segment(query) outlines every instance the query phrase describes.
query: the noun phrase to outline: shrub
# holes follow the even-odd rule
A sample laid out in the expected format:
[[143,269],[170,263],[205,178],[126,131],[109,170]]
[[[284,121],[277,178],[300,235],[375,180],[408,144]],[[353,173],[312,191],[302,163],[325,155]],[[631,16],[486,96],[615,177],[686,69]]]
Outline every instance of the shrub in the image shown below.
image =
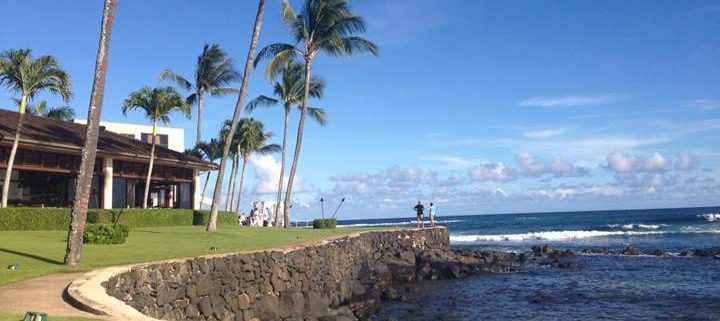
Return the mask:
[[[217,222],[218,225],[238,225],[237,219],[237,214],[233,212],[223,211],[218,211],[218,215]],[[202,211],[194,211],[193,216],[192,225],[207,225],[209,221],[210,214],[210,210],[204,210]]]
[[[188,209],[114,209],[109,210],[101,209],[89,209],[86,221],[91,224],[113,224],[117,221],[130,228],[202,225],[208,224],[209,211],[195,211]],[[66,208],[0,208],[0,230],[65,230],[69,227],[70,215],[70,209]],[[237,225],[237,218],[236,213],[220,211],[218,215],[218,225]]]
[[316,229],[332,229],[336,228],[337,220],[334,218],[328,218],[326,219],[317,219],[313,220],[313,228]]
[[111,224],[88,224],[86,227],[83,240],[88,244],[124,244],[129,234],[129,228],[123,224],[117,224],[114,226]]
[[9,207],[0,209],[0,230],[64,230],[68,228],[70,220],[70,209],[66,208],[20,208]]

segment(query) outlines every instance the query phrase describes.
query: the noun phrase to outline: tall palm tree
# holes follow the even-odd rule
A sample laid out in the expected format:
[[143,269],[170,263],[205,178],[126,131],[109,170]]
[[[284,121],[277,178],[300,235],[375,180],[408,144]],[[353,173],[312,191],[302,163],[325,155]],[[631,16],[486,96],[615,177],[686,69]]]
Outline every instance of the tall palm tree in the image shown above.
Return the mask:
[[237,89],[228,87],[231,84],[241,79],[242,75],[235,69],[232,59],[216,44],[210,45],[206,43],[203,48],[203,52],[198,56],[195,68],[195,75],[194,84],[189,81],[185,78],[169,69],[164,70],[160,76],[161,79],[174,81],[177,85],[186,90],[195,92],[186,98],[188,104],[197,104],[197,112],[196,145],[202,141],[202,122],[203,100],[205,93],[215,96],[219,96],[233,93],[237,93]]
[[102,110],[110,41],[117,3],[116,0],[105,0],[104,4],[98,48],[96,59],[95,74],[88,109],[88,113],[85,142],[81,154],[81,163],[75,189],[75,194],[68,231],[66,253],[63,264],[70,265],[75,265],[79,263],[82,252],[84,231],[91,188],[91,184],[96,157],[96,153],[99,130],[100,115]]
[[[281,151],[281,165],[278,186],[276,204],[273,213],[279,213],[282,202],[282,196],[284,176],[285,171],[289,116],[293,107],[301,108],[304,85],[304,74],[303,66],[289,59],[280,72],[280,81],[276,82],[273,87],[273,91],[274,95],[277,99],[261,95],[251,102],[246,107],[247,112],[252,112],[257,106],[267,106],[276,105],[281,101],[284,111],[284,116],[283,137]],[[317,77],[312,77],[310,81],[310,86],[309,93],[310,97],[318,99],[322,98],[324,87],[323,81]],[[308,107],[308,113],[316,122],[322,126],[327,125],[327,116],[325,110],[321,108]],[[274,226],[278,226],[279,217],[275,214]]]
[[211,208],[210,218],[206,230],[210,232],[216,231],[217,227],[217,222],[218,208],[220,200],[225,166],[232,142],[231,140],[237,128],[244,102],[247,92],[247,88],[251,74],[255,51],[261,28],[265,9],[266,0],[259,0],[256,16],[251,39],[247,55],[240,89],[234,112],[231,126],[229,130],[230,135],[225,139],[218,177],[216,181]]
[[331,56],[350,56],[355,53],[362,52],[369,52],[375,55],[379,54],[377,44],[356,35],[365,32],[365,24],[362,18],[354,15],[350,10],[347,0],[304,0],[303,10],[297,15],[287,0],[283,0],[282,7],[282,18],[288,26],[296,44],[278,43],[268,45],[259,52],[257,62],[264,59],[270,59],[266,71],[267,77],[274,78],[281,70],[285,62],[299,56],[303,58],[305,63],[304,82],[304,89],[293,160],[289,176],[284,205],[285,226],[288,227],[290,205],[294,180],[301,151],[305,119],[308,112],[308,102],[310,94],[310,87],[311,71],[313,60],[318,53],[325,53]]
[[[200,158],[212,162],[216,161],[221,155],[221,142],[218,138],[213,138],[208,142],[202,142],[196,145],[194,149],[199,154]],[[200,211],[204,203],[204,198],[207,187],[209,181],[210,175],[212,171],[208,170],[206,174],[204,185],[202,191],[200,202]]]
[[267,140],[273,136],[273,132],[268,132],[264,130],[264,125],[260,122],[251,118],[240,119],[238,134],[239,133],[237,149],[239,157],[242,159],[242,165],[241,174],[237,197],[236,201],[235,212],[239,214],[243,190],[244,179],[246,171],[246,167],[249,157],[253,154],[266,155],[280,151],[280,146],[276,144],[267,144]]
[[[69,106],[47,107],[47,100],[41,100],[31,105],[28,103],[26,107],[26,114],[37,116],[54,119],[58,120],[69,121],[73,120],[75,116],[75,112],[73,108]],[[19,108],[21,104],[21,99],[13,99]]]
[[124,116],[129,110],[138,109],[145,112],[146,117],[152,122],[151,150],[146,182],[144,191],[143,208],[147,208],[149,190],[155,155],[155,149],[157,142],[157,130],[158,122],[165,124],[170,121],[170,114],[174,112],[180,112],[190,119],[191,109],[174,87],[163,87],[151,88],[147,86],[139,90],[130,94],[123,104],[122,109]]
[[[237,177],[237,172],[239,161],[238,147],[239,132],[242,128],[238,128],[235,133],[231,139],[231,144],[230,151],[228,156],[232,162],[230,174],[230,180],[228,181],[228,185],[225,200],[226,200],[225,209],[227,211],[232,211],[232,204],[234,203],[234,199]],[[232,125],[232,120],[226,120],[223,125],[220,132],[220,136],[223,141],[226,140]]]
[[71,98],[70,77],[60,66],[56,59],[52,56],[46,55],[33,59],[31,49],[10,49],[0,53],[0,86],[6,87],[10,91],[20,95],[19,115],[14,139],[3,183],[2,198],[0,202],[0,207],[6,207],[8,199],[10,180],[23,123],[23,119],[26,112],[27,102],[35,97],[42,91],[47,91],[54,94],[60,95],[65,102],[69,102]]

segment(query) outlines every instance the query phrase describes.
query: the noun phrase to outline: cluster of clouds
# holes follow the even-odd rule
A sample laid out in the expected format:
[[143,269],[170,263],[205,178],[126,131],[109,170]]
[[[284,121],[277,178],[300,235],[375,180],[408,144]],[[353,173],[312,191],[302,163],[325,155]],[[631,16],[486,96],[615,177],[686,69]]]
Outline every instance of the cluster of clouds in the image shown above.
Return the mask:
[[469,177],[472,182],[507,182],[525,178],[535,178],[544,176],[548,176],[557,178],[564,177],[582,177],[590,175],[587,168],[568,162],[559,155],[554,155],[550,161],[543,161],[533,154],[526,152],[520,152],[514,155],[519,168],[512,168],[501,162],[488,162],[471,167],[469,171]]
[[648,155],[634,155],[625,153],[621,151],[615,151],[607,155],[605,162],[601,164],[601,167],[608,169],[618,174],[645,172],[662,172],[670,170],[687,171],[699,168],[700,162],[697,156],[689,153],[680,153],[675,157],[671,157],[659,152],[654,152]]

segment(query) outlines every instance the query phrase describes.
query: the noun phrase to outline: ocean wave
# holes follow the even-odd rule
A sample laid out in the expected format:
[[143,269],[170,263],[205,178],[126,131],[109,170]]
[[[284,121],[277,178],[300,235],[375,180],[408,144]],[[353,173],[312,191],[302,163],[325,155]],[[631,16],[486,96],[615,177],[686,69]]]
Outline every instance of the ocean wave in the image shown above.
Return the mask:
[[[416,220],[409,220],[411,221],[395,222],[369,223],[342,224],[337,225],[337,227],[365,227],[386,226],[392,226],[413,225],[419,222]],[[435,224],[441,224],[458,223],[465,222],[465,220],[438,220]],[[429,219],[425,221],[425,225],[429,224]]]
[[496,241],[517,241],[534,240],[553,241],[577,239],[608,236],[631,235],[641,235],[664,234],[669,232],[657,231],[608,231],[586,230],[570,230],[566,231],[554,231],[534,232],[515,234],[487,235],[450,235],[450,241],[456,243],[467,243]]
[[707,214],[703,214],[697,215],[697,217],[705,219],[707,221],[711,222],[720,221],[720,213],[705,213]]
[[640,229],[649,230],[653,230],[660,229],[660,228],[668,226],[667,224],[644,224],[630,223],[628,224],[610,224],[606,225],[607,227],[612,228],[621,228],[625,230]]
[[716,229],[703,229],[701,230],[663,231],[609,231],[587,230],[573,230],[553,231],[533,232],[513,234],[481,235],[473,235],[451,234],[450,239],[451,243],[464,244],[468,244],[482,242],[499,242],[503,241],[516,242],[533,240],[548,241],[558,241],[611,236],[630,236],[645,235],[676,234],[720,234],[720,230]]

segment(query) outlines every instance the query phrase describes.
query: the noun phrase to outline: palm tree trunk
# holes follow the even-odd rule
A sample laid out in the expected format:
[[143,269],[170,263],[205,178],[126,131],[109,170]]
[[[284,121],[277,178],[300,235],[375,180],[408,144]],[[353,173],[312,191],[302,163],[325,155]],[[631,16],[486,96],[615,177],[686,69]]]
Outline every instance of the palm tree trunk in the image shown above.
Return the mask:
[[202,192],[200,200],[200,204],[199,209],[202,210],[203,205],[204,201],[204,197],[208,184],[211,171],[207,171],[209,172],[206,174],[206,178]]
[[246,170],[247,158],[248,157],[243,157],[243,160],[241,174],[239,186],[239,191],[237,197],[236,205],[235,207],[235,211],[238,215],[240,212],[240,208],[243,191],[244,179]]
[[298,128],[293,160],[289,176],[284,205],[284,220],[285,218],[284,226],[287,228],[290,224],[290,207],[293,185],[299,159],[302,143],[304,129],[304,125],[308,107],[309,91],[312,58],[306,57],[305,64],[304,94],[303,96],[301,113]]
[[259,0],[258,8],[249,50],[247,56],[239,96],[236,104],[231,127],[223,149],[223,153],[219,170],[220,175],[216,181],[211,209],[210,219],[206,230],[212,232],[216,231],[217,227],[217,217],[222,187],[223,176],[222,174],[225,168],[227,158],[232,142],[232,138],[235,133],[241,115],[241,111],[244,106],[244,102],[247,92],[247,88],[251,72],[256,48],[262,24],[266,0]]
[[95,71],[95,75],[89,104],[87,124],[85,143],[81,153],[81,162],[75,189],[75,194],[68,231],[66,253],[63,264],[70,265],[75,265],[79,263],[82,252],[84,231],[90,193],[92,186],[92,179],[96,157],[97,144],[99,133],[99,125],[103,102],[110,41],[116,7],[116,0],[105,0]]
[[16,130],[5,174],[2,192],[2,197],[0,207],[4,208],[7,207],[7,204],[9,196],[9,192],[10,182],[12,174],[12,169],[14,165],[15,158],[17,150],[24,117],[26,109],[28,96],[27,94],[23,94],[21,98],[21,102]]
[[151,181],[151,177],[153,169],[155,155],[155,151],[157,132],[157,123],[155,120],[153,123],[152,141],[150,159],[149,163],[147,176],[144,193],[143,208],[144,209],[148,208],[147,207],[149,195],[149,190]]
[[237,166],[237,161],[235,156],[233,156],[233,162],[231,168],[230,179],[228,183],[228,189],[226,195],[226,202],[225,211],[229,211],[231,205],[233,200],[235,181],[234,177],[236,176]]
[[280,173],[276,203],[273,214],[275,215],[274,222],[274,226],[278,227],[279,216],[278,214],[281,207],[284,176],[284,173],[286,161],[286,150],[288,133],[288,129],[289,115],[290,109],[286,107],[285,110],[284,120],[283,135],[282,147],[281,154],[281,164]]
[[238,183],[237,179],[240,160],[239,154],[235,156],[234,162],[235,168],[234,173],[232,176],[233,183],[232,190],[230,193],[230,199],[228,203],[228,211],[234,211],[234,207],[233,206],[235,199],[235,194]]
[[199,91],[198,90],[196,94],[197,98],[197,117],[196,138],[196,147],[202,140],[202,122],[203,100],[203,93]]

